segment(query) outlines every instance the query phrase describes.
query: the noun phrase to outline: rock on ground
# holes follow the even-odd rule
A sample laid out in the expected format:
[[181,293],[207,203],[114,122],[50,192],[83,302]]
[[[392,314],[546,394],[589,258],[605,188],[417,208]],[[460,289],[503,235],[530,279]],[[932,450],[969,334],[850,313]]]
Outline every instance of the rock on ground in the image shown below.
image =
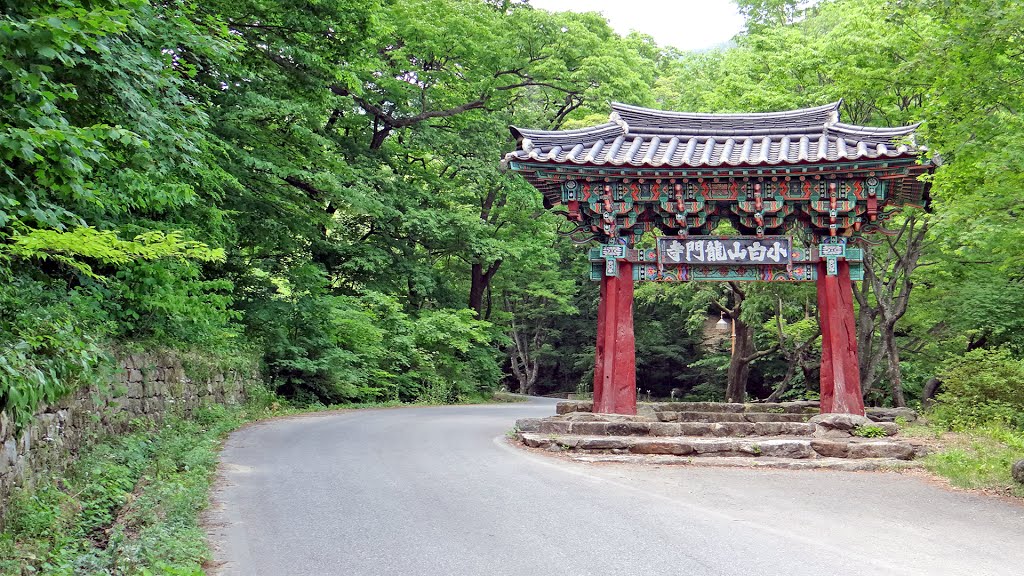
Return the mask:
[[918,413],[912,409],[903,407],[892,408],[870,407],[866,409],[867,417],[877,422],[895,422],[897,418],[902,418],[908,423],[915,422],[918,418]]
[[866,417],[852,414],[829,413],[817,415],[807,421],[815,427],[813,436],[819,438],[840,438],[852,436],[857,428],[864,426],[874,426],[882,429],[888,437],[898,433],[898,426],[890,422],[876,422]]
[[1024,460],[1019,460],[1013,465],[1012,470],[1012,474],[1014,479],[1018,482],[1024,484]]

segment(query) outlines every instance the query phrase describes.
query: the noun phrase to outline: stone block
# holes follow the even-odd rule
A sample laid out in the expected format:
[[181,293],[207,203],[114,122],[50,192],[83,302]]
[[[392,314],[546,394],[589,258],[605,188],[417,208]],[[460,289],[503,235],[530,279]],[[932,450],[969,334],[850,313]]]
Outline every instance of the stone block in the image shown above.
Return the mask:
[[36,416],[36,420],[38,424],[39,435],[43,438],[48,438],[52,440],[55,437],[59,435],[60,427],[56,413],[45,413]]
[[[520,432],[539,432],[541,420],[534,418],[524,418],[516,421],[515,426]],[[190,406],[193,403],[189,402]],[[192,401],[194,401],[193,397]]]
[[599,437],[597,438],[582,438],[577,445],[578,448],[584,450],[601,450],[624,449],[629,447],[629,443],[622,438],[614,437]]
[[1018,483],[1024,484],[1024,459],[1015,462],[1011,469],[1012,476]]
[[635,443],[629,447],[629,452],[640,454],[688,455],[694,452],[693,447],[687,443],[678,441],[668,440],[662,440],[646,439]]
[[753,423],[739,422],[726,422],[722,423],[711,424],[710,431],[713,436],[722,437],[734,437],[749,436],[753,434],[755,429]]
[[739,422],[744,421],[744,414],[740,413],[710,412],[678,412],[678,420],[682,422]]
[[587,421],[577,421],[571,423],[570,430],[572,434],[585,435],[609,435],[609,422]]
[[19,454],[26,454],[30,452],[33,438],[35,437],[34,431],[32,426],[27,426],[21,433],[19,440],[17,443],[17,450]]
[[129,399],[126,395],[121,397],[112,398],[108,404],[108,409],[114,412],[118,412],[127,410]]
[[682,435],[681,426],[679,423],[660,422],[655,422],[650,424],[650,434],[653,436],[678,436]]
[[829,413],[827,414],[821,414],[811,417],[808,422],[824,428],[851,431],[861,426],[870,425],[874,422],[866,417],[854,414]]
[[656,412],[707,412],[730,413],[742,413],[745,405],[737,403],[695,402],[668,402],[666,403],[654,403],[652,406]]
[[755,445],[760,449],[760,455],[770,457],[799,459],[812,458],[816,456],[816,452],[812,449],[810,441],[804,440],[777,439],[761,441]]
[[849,443],[822,439],[813,439],[810,444],[811,448],[821,457],[836,458],[847,458],[849,451]]
[[606,415],[590,413],[570,412],[565,414],[556,416],[554,418],[565,421],[580,422],[606,422],[610,420],[601,417]]
[[9,438],[4,442],[0,451],[0,471],[7,471],[12,468],[18,457],[18,447],[16,442],[13,438]]
[[866,417],[876,422],[895,422],[897,418],[901,418],[909,423],[917,420],[919,416],[917,412],[909,408],[886,408],[870,407],[866,409]]
[[581,437],[567,436],[559,436],[561,437],[556,437],[555,442],[561,447],[568,449],[572,449],[577,448],[583,439]]
[[822,427],[816,427],[812,435],[814,438],[824,438],[847,439],[852,437],[851,431],[841,430]]
[[543,420],[540,425],[540,432],[550,434],[568,434],[571,423],[562,421]]
[[592,402],[572,401],[567,401],[565,402],[558,402],[556,405],[556,414],[566,414],[572,412],[592,412]]
[[741,413],[745,411],[745,405],[740,403],[699,402],[691,403],[679,403],[683,410],[693,412],[711,412],[734,413]]
[[744,404],[744,412],[774,412],[781,413],[786,411],[785,407],[780,403],[753,403],[749,404]]
[[912,460],[916,454],[913,446],[909,444],[900,442],[850,442],[848,458],[892,458],[902,460]]
[[553,440],[549,437],[540,436],[535,434],[526,433],[521,436],[522,441],[526,446],[536,448],[541,448],[549,446],[553,444]]
[[607,434],[611,436],[626,436],[645,435],[649,433],[649,423],[645,422],[609,422],[607,428]]
[[785,402],[780,404],[788,413],[809,414],[815,414],[819,413],[820,407],[820,402],[816,401],[795,401],[791,402]]
[[807,415],[790,413],[767,413],[751,412],[743,415],[745,421],[750,422],[805,422],[807,419]]
[[127,396],[130,398],[134,398],[136,399],[141,398],[145,395],[144,390],[144,385],[140,382],[130,382],[127,386]]
[[716,454],[726,452],[739,453],[741,445],[734,441],[725,441],[716,440],[712,441],[695,441],[692,446],[697,454]]
[[166,403],[164,398],[160,396],[157,396],[149,399],[150,403],[150,413],[162,413],[166,408]]
[[874,426],[882,428],[885,432],[887,436],[893,436],[897,435],[899,431],[899,427],[896,423],[892,422],[876,422],[872,425]]
[[802,423],[778,422],[758,422],[753,424],[754,428],[753,435],[764,436],[797,435],[809,435],[813,433],[814,429],[813,425]]
[[143,374],[141,370],[137,368],[133,368],[129,370],[127,382],[134,383],[143,382],[144,380]]
[[680,422],[678,425],[680,430],[680,434],[684,436],[703,436],[708,435],[708,425],[703,423],[691,422]]

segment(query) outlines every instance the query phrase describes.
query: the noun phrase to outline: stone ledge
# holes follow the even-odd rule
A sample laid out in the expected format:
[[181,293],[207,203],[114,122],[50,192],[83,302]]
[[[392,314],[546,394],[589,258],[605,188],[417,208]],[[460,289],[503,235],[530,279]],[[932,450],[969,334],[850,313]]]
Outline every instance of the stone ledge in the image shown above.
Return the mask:
[[[648,411],[659,412],[702,412],[739,413],[760,413],[817,414],[819,410],[819,402],[811,401],[800,401],[796,402],[770,403],[733,403],[711,402],[641,402],[637,404],[638,412]],[[560,401],[556,406],[556,413],[560,415],[575,412],[593,412],[593,401]]]
[[738,467],[802,470],[828,470],[854,472],[871,471],[895,471],[922,468],[922,462],[899,460],[882,458],[868,459],[827,458],[807,459],[799,459],[764,457],[724,457],[708,456],[697,458],[677,456],[622,454],[589,454],[569,453],[568,457],[574,461],[586,463],[611,463],[653,465],[721,467]]
[[794,436],[809,436],[815,431],[814,426],[800,422],[737,422],[715,423],[693,422],[655,422],[629,421],[569,420],[565,417],[553,417],[545,419],[537,418],[521,419],[516,422],[516,429],[521,432],[532,432],[600,436],[614,435],[629,436],[633,435],[659,437],[688,436],[701,437]]
[[703,412],[691,412],[664,411],[656,413],[658,420],[665,422],[700,422],[704,423],[727,422],[804,422],[811,416],[806,414],[758,412],[723,412],[719,411]]
[[920,452],[915,445],[903,441],[877,440],[853,438],[846,440],[835,439],[829,440],[798,437],[771,437],[715,438],[682,436],[664,437],[624,436],[598,436],[521,432],[518,437],[527,447],[587,451],[609,451],[615,453],[654,454],[667,454],[679,456],[774,457],[794,459],[841,458],[853,459],[882,458],[901,460],[913,460]]

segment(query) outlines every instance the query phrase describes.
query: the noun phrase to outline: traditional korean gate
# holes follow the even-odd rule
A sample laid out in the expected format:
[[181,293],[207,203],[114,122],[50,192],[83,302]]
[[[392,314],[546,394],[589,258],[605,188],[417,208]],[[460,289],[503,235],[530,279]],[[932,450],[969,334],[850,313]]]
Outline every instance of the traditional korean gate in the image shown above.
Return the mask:
[[[722,115],[668,112],[613,103],[609,123],[571,131],[545,131],[511,128],[519,146],[504,161],[544,194],[546,206],[564,205],[566,217],[578,225],[574,233],[602,244],[591,250],[592,279],[601,282],[594,383],[594,411],[630,414],[636,412],[635,340],[633,330],[633,286],[635,281],[816,281],[822,338],[821,411],[863,414],[852,298],[852,281],[863,279],[861,243],[866,235],[886,231],[883,224],[899,206],[924,204],[925,188],[917,177],[929,170],[913,140],[914,126],[891,128],[863,127],[839,123],[839,102],[820,107],[773,113]],[[741,233],[737,236],[711,236],[723,218]],[[660,230],[655,249],[638,248],[643,233]],[[810,239],[810,248],[796,246],[788,232]]]

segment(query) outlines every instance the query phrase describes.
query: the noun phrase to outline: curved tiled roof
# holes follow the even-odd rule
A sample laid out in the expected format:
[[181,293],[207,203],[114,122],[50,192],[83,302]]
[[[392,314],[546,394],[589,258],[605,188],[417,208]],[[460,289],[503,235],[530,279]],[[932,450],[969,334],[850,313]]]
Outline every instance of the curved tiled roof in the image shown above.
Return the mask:
[[507,155],[506,160],[528,160],[564,164],[657,167],[703,167],[811,163],[915,156],[919,152],[913,141],[913,134],[918,125],[893,128],[877,128],[839,123],[839,101],[825,106],[781,112],[750,114],[705,114],[662,111],[614,103],[609,123],[577,130],[551,131],[510,128],[518,143],[517,150]]
[[783,112],[730,114],[713,114],[661,111],[618,103],[611,103],[613,114],[626,123],[631,131],[644,132],[650,130],[663,130],[681,134],[704,135],[740,135],[755,131],[768,131],[785,132],[805,129],[815,126],[819,127],[838,118],[841,101],[817,107]]

